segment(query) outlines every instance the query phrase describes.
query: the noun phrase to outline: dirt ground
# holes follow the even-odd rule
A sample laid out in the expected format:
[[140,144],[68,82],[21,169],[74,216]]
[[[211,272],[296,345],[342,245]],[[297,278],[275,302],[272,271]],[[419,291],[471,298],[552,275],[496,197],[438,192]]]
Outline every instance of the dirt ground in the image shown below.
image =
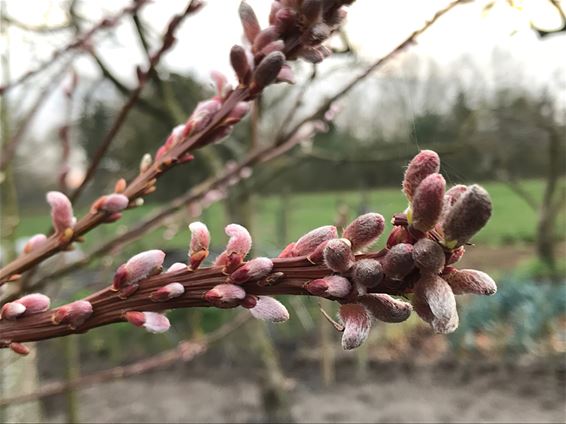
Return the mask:
[[[457,366],[453,363],[422,367],[411,365],[391,364],[373,365],[364,382],[355,381],[349,366],[339,368],[337,383],[328,388],[322,386],[318,377],[316,365],[306,365],[296,368],[287,375],[293,380],[289,393],[292,415],[296,422],[543,422],[566,422],[565,397],[566,368],[546,365],[526,366]],[[262,422],[265,416],[262,407],[260,386],[255,378],[239,375],[232,369],[225,367],[205,371],[196,363],[187,368],[180,367],[147,375],[88,388],[79,393],[81,422],[138,422],[142,423],[157,422]],[[65,417],[56,406],[47,418],[49,422],[63,422]]]

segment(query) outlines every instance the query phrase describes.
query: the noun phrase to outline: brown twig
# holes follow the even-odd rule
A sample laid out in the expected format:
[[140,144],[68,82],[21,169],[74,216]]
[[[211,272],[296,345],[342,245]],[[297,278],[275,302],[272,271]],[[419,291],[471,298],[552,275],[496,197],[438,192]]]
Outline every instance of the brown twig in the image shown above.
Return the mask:
[[76,38],[73,41],[62,48],[54,51],[49,60],[42,63],[38,66],[30,70],[15,80],[0,87],[0,94],[4,94],[11,89],[23,83],[32,77],[48,68],[55,63],[61,57],[72,50],[88,48],[88,45],[93,35],[100,30],[114,27],[120,20],[124,16],[136,12],[149,2],[146,0],[133,1],[133,4],[124,8],[118,13],[111,17],[105,17],[89,30]]
[[49,97],[49,95],[58,85],[62,78],[66,75],[64,70],[69,66],[70,62],[66,62],[61,68],[45,86],[39,93],[35,102],[20,122],[18,129],[8,142],[3,145],[2,156],[0,159],[0,172],[3,171],[13,158],[22,139],[25,133],[31,124],[38,111],[44,103]]
[[[87,321],[78,328],[74,329],[67,325],[54,325],[51,318],[56,309],[28,316],[14,321],[0,320],[0,340],[7,346],[11,342],[30,342],[66,336],[72,334],[84,333],[94,328],[124,321],[124,313],[130,311],[159,311],[171,309],[212,306],[204,298],[204,294],[215,286],[226,282],[226,276],[220,267],[187,270],[157,275],[141,281],[140,288],[127,299],[120,298],[118,293],[106,288],[83,299],[92,304],[93,312]],[[305,283],[318,278],[323,278],[333,272],[325,266],[313,264],[304,257],[299,258],[273,259],[273,273],[282,273],[282,277],[276,285],[266,286],[259,281],[252,281],[242,285],[247,294],[268,296],[281,295],[293,295],[312,296],[304,287]],[[157,289],[171,282],[182,283],[185,289],[183,296],[164,302],[155,302],[150,299],[150,294]],[[370,291],[398,295],[403,294],[406,287],[400,286],[395,288],[380,286]],[[377,258],[385,255],[386,249],[378,252],[357,256],[365,258]]]
[[471,0],[455,0],[442,9],[436,12],[431,19],[427,21],[418,29],[412,33],[392,50],[384,56],[374,62],[361,73],[355,77],[339,91],[327,99],[321,104],[317,110],[299,122],[287,133],[281,136],[281,140],[287,139],[289,135],[295,133],[303,123],[313,119],[322,117],[325,112],[329,108],[331,104],[337,101],[368,76],[377,69],[381,67],[391,59],[405,49],[416,42],[416,39],[427,30],[442,16],[458,5],[469,2]]
[[161,47],[153,54],[149,58],[149,63],[146,70],[138,74],[138,85],[130,94],[128,99],[118,114],[112,126],[98,147],[90,164],[83,180],[79,186],[70,196],[70,200],[74,203],[79,197],[87,185],[93,177],[100,163],[121,127],[124,123],[130,111],[135,105],[139,98],[149,78],[164,54],[172,47],[174,39],[174,35],[177,29],[187,17],[199,9],[200,2],[196,1],[190,1],[184,11],[180,14],[174,16],[168,25]]
[[151,357],[140,360],[125,366],[120,366],[97,372],[69,381],[56,381],[43,385],[35,392],[0,399],[0,407],[8,405],[18,404],[63,393],[67,390],[103,383],[139,375],[158,369],[167,367],[179,361],[189,362],[206,352],[209,345],[225,337],[242,326],[251,316],[246,313],[240,313],[221,327],[202,337],[180,342],[176,348],[165,351]]
[[[222,97],[222,101],[219,110],[209,116],[202,128],[186,132],[171,146],[146,169],[142,171],[126,188],[122,194],[132,202],[155,190],[155,183],[162,174],[183,160],[188,153],[214,142],[226,130],[231,128],[235,122],[229,119],[230,113],[242,102],[248,102],[260,95],[264,88],[274,82],[275,76],[267,81],[262,81],[269,73],[280,58],[294,58],[301,47],[304,35],[300,30],[285,39],[280,55],[276,53],[271,56],[274,60],[260,70],[263,58],[260,51],[255,69],[257,74],[248,82],[242,82],[238,87]],[[94,228],[110,219],[112,214],[94,208],[77,222],[66,237],[55,234],[46,240],[41,246],[29,253],[20,256],[0,270],[0,284],[4,283],[16,274],[20,274],[38,264],[47,258],[69,247],[71,243]],[[175,39],[171,36],[168,42],[172,43]],[[278,71],[283,64],[279,62]],[[170,26],[174,25],[173,21]]]

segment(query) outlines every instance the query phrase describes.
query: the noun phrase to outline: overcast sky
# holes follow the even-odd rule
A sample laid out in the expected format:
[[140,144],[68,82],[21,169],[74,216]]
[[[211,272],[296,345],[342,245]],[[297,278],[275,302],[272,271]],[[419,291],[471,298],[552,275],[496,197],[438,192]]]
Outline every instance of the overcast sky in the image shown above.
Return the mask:
[[[541,40],[530,27],[531,22],[544,29],[558,28],[561,24],[559,16],[547,0],[514,0],[515,9],[505,0],[497,0],[488,13],[483,10],[488,0],[479,0],[472,3],[456,7],[418,39],[418,45],[411,48],[411,54],[420,57],[431,58],[439,65],[439,69],[459,66],[463,57],[486,77],[495,74],[535,86],[550,86],[563,103],[566,84],[566,35],[554,35]],[[233,76],[227,60],[230,46],[241,41],[242,33],[237,11],[239,0],[208,0],[205,7],[196,15],[189,18],[177,33],[178,42],[163,60],[162,73],[168,69],[182,73],[191,73],[205,80],[212,68]],[[447,4],[447,0],[358,0],[350,9],[346,29],[351,42],[363,60],[372,61],[389,51],[438,10]],[[12,28],[9,35],[10,70],[12,79],[49,58],[53,50],[68,43],[70,33],[64,32],[48,36],[36,34]],[[135,64],[142,63],[144,59],[130,22],[125,22],[112,30],[111,36],[96,37],[96,46],[112,70],[126,82],[133,83]],[[58,25],[65,19],[65,0],[3,0],[7,2],[8,15],[29,25]],[[142,18],[152,29],[155,41],[162,32],[172,15],[185,7],[187,0],[158,0],[143,9]],[[94,22],[106,15],[116,12],[130,2],[121,0],[82,0],[79,14]],[[84,56],[75,65],[83,77],[97,77],[99,71],[88,57]],[[263,24],[266,24],[271,0],[249,0]],[[51,101],[47,107],[52,122],[57,117],[55,104]],[[2,38],[2,48],[6,49],[6,39]],[[17,97],[22,92],[14,91],[12,96]],[[504,56],[506,63],[499,63]],[[462,75],[467,71],[462,67]]]

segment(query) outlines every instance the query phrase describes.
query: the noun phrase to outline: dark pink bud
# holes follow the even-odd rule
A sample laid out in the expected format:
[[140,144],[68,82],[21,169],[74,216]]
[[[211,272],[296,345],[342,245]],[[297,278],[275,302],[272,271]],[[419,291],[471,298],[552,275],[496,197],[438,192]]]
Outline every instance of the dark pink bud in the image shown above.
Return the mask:
[[296,243],[293,249],[293,256],[297,257],[300,256],[306,256],[312,253],[321,243],[337,237],[337,231],[335,226],[323,226],[313,230],[301,237]]
[[175,262],[177,263],[173,263],[166,271],[166,273],[172,273],[187,270],[187,265],[183,263],[179,262]]
[[129,311],[124,314],[124,318],[130,323],[137,327],[141,327],[145,328],[149,332],[155,334],[163,333],[169,330],[170,326],[170,323],[168,319],[164,314],[160,313],[152,312],[147,312]]
[[405,243],[413,244],[415,242],[415,238],[411,235],[405,226],[395,226],[391,232],[388,238],[386,245],[387,248],[390,249],[396,244]]
[[460,246],[452,251],[449,257],[446,262],[446,265],[450,265],[455,263],[459,261],[463,256],[465,254],[465,250],[464,246]]
[[343,349],[348,350],[354,349],[358,347],[367,339],[371,325],[371,319],[367,310],[363,305],[355,303],[356,304],[344,304],[340,306],[339,316],[344,326],[344,330],[342,338],[342,345]]
[[405,243],[401,243],[392,247],[383,259],[382,264],[383,270],[386,276],[394,280],[401,280],[414,269],[414,261],[412,256],[413,250],[413,246]]
[[206,301],[217,307],[222,308],[238,306],[240,302],[246,297],[246,292],[242,287],[232,284],[220,284],[205,293],[204,297]]
[[404,321],[408,319],[413,309],[411,304],[409,303],[398,300],[386,294],[377,293],[360,296],[359,302],[367,308],[367,309],[374,318],[384,322],[392,323],[396,323]]
[[285,306],[274,298],[267,296],[257,296],[257,302],[255,306],[250,309],[251,315],[257,319],[264,320],[277,323],[287,321],[289,318],[289,314]]
[[451,208],[461,196],[463,194],[467,191],[467,186],[459,184],[452,187],[445,193],[443,205],[443,211],[441,217],[441,221],[443,221],[445,216]]
[[332,275],[323,278],[310,281],[305,285],[305,289],[310,293],[317,296],[322,296],[340,298],[344,298],[350,293],[352,286],[349,280],[339,275]]
[[319,44],[325,40],[330,36],[331,32],[331,28],[325,23],[320,23],[316,24],[310,28],[306,37],[306,42],[311,45],[315,45]]
[[322,14],[323,9],[321,0],[303,0],[301,8],[301,16],[304,20],[304,23],[307,25],[320,21]]
[[325,265],[330,269],[336,272],[344,272],[350,269],[355,264],[355,258],[352,251],[350,241],[347,239],[333,239],[328,241],[323,253]]
[[158,289],[151,293],[150,298],[153,301],[157,302],[161,302],[176,298],[182,295],[185,291],[184,287],[181,283],[175,282],[167,285]]
[[230,275],[230,280],[237,284],[241,284],[250,280],[255,279],[259,279],[264,277],[270,273],[273,268],[273,263],[270,258],[263,257],[259,257],[249,261],[235,271]]
[[413,247],[413,259],[415,264],[423,274],[430,273],[437,274],[441,272],[445,265],[445,254],[443,249],[436,241],[424,238],[416,242]]
[[420,277],[416,284],[413,305],[416,312],[424,321],[428,322],[437,333],[447,334],[456,330],[459,322],[454,295],[448,283],[436,274],[427,274]]
[[226,250],[229,253],[237,253],[244,257],[247,255],[251,248],[252,244],[252,239],[250,234],[246,228],[240,225],[236,224],[230,224],[225,227],[225,232],[230,238],[227,245]]
[[328,56],[328,52],[320,46],[315,48],[313,47],[304,47],[299,50],[298,56],[302,58],[306,61],[310,63],[316,64],[321,62]]
[[285,258],[294,257],[293,252],[295,245],[295,243],[293,242],[289,244],[279,253],[278,258]]
[[403,191],[409,201],[411,201],[416,190],[419,185],[428,175],[439,172],[440,168],[440,160],[436,152],[429,150],[423,150],[413,158],[409,164],[405,173],[403,183]]
[[348,11],[343,8],[339,8],[329,15],[325,20],[325,22],[329,25],[334,28],[342,24],[343,22],[347,16],[347,12]]
[[481,271],[469,269],[460,270],[450,267],[442,274],[442,278],[449,284],[452,289],[453,293],[457,295],[464,294],[491,295],[495,294],[497,291],[497,287],[495,282],[489,275]]
[[73,215],[73,209],[70,200],[62,193],[55,191],[51,191],[47,193],[46,198],[51,207],[51,214],[53,227],[57,233],[65,233],[65,230],[69,228],[73,228],[76,222],[76,219]]
[[258,300],[257,296],[247,294],[245,298],[241,301],[240,306],[241,306],[247,309],[251,309],[255,307],[257,304]]
[[467,190],[452,207],[446,216],[443,225],[446,246],[452,248],[464,244],[484,226],[490,218],[492,211],[492,204],[489,195],[485,189],[478,185],[471,185]]
[[113,284],[113,289],[118,290],[126,285],[135,283],[150,276],[155,275],[161,272],[165,254],[162,250],[150,250],[138,254],[129,259],[126,263],[120,266],[115,273]]
[[129,203],[129,198],[122,194],[118,194],[114,193],[103,197],[99,205],[98,209],[111,213],[119,212],[127,208]]
[[419,231],[425,233],[433,229],[440,217],[442,211],[445,187],[446,183],[442,175],[435,173],[426,177],[419,185],[416,189],[412,202],[412,214],[410,218],[410,222],[412,226]]
[[294,29],[297,23],[297,12],[290,8],[283,8],[276,13],[274,21],[272,24],[276,27],[277,31],[281,34],[285,34],[290,31]]
[[384,278],[383,268],[380,262],[374,259],[362,259],[357,261],[352,268],[351,273],[351,279],[356,284],[365,287],[376,287]]
[[211,121],[214,114],[218,112],[222,105],[220,101],[216,99],[210,99],[212,100],[203,101],[198,103],[197,106],[188,121],[186,125],[187,127],[191,127],[191,133],[196,133],[204,129]]
[[[279,33],[274,26],[270,26],[263,30],[259,33],[254,41],[252,48],[252,52],[256,54],[263,50],[265,48],[272,43],[277,41],[279,37]],[[279,51],[283,49],[276,49],[272,51]],[[268,52],[264,53],[267,55]]]
[[231,50],[230,55],[230,61],[240,83],[244,85],[248,84],[251,78],[251,70],[245,50],[239,45],[234,45]]
[[0,311],[0,319],[13,320],[17,319],[25,313],[26,307],[20,303],[16,302],[10,302],[3,305]]
[[256,37],[260,31],[260,27],[255,13],[251,7],[246,1],[241,1],[239,9],[239,14],[245,35],[249,42],[253,44]]
[[253,84],[255,91],[261,91],[265,87],[275,81],[285,62],[285,55],[281,52],[272,52],[263,59],[256,68],[253,77]]
[[370,245],[377,240],[384,230],[384,220],[383,216],[377,213],[368,213],[358,217],[350,224],[346,228],[343,233],[343,237],[351,241],[353,251],[357,251],[360,249]]
[[[250,108],[248,102],[239,102],[232,110],[227,117],[223,120],[223,125],[227,125],[229,126],[233,125],[237,123],[249,112]],[[232,130],[230,127],[230,131]]]
[[307,256],[307,258],[311,263],[316,264],[322,264],[324,261],[324,250],[328,242],[327,240],[319,245],[318,246],[311,254]]
[[283,8],[283,6],[280,2],[274,1],[273,1],[271,5],[271,8],[269,18],[269,22],[270,24],[274,24],[277,13],[279,11]]
[[44,245],[47,240],[47,237],[43,234],[36,234],[29,239],[25,245],[23,249],[24,254],[25,253],[29,253],[37,249],[41,246]]
[[189,259],[190,269],[194,270],[197,269],[200,264],[208,255],[208,250],[210,242],[210,236],[209,231],[206,225],[200,222],[194,222],[189,225],[189,229],[191,232],[191,238],[189,250]]
[[56,325],[63,324],[67,324],[73,329],[80,327],[92,315],[93,311],[92,305],[90,302],[83,300],[79,300],[66,305],[64,305],[55,310],[51,317],[52,323]]
[[11,342],[8,347],[14,352],[22,356],[26,356],[30,353],[30,349],[26,346],[24,344],[15,342]]
[[212,71],[211,72],[211,77],[213,81],[216,88],[217,95],[219,98],[223,98],[226,93],[226,89],[228,88],[228,81],[225,75],[218,71],[214,70]]
[[294,73],[290,66],[284,64],[276,78],[277,82],[286,82],[290,84],[294,84],[296,81]]
[[31,294],[22,297],[13,302],[6,303],[2,308],[0,312],[0,318],[9,320],[13,320],[21,317],[38,313],[48,310],[50,306],[50,298],[42,294],[37,293]]

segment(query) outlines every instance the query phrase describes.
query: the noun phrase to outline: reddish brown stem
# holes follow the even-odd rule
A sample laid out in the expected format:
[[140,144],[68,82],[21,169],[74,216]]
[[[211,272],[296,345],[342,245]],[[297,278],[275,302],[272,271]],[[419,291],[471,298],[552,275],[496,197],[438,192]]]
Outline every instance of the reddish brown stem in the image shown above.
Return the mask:
[[[132,296],[126,299],[119,298],[119,294],[107,288],[91,295],[84,299],[92,303],[93,313],[87,321],[77,329],[73,329],[66,325],[54,325],[50,319],[56,309],[24,317],[15,321],[0,320],[0,342],[21,342],[36,341],[64,336],[77,333],[83,333],[94,328],[122,321],[124,313],[128,311],[161,311],[169,309],[212,306],[204,298],[204,294],[215,286],[227,282],[227,277],[220,268],[204,268],[193,271],[182,271],[174,273],[165,273],[148,278],[140,283],[140,288]],[[257,295],[296,295],[311,296],[303,287],[310,280],[321,278],[333,272],[323,265],[315,265],[304,258],[274,259],[273,273],[282,271],[283,277],[274,286],[265,286],[259,281],[248,282],[243,285],[247,293]],[[184,285],[185,292],[181,297],[165,302],[154,302],[150,300],[150,295],[154,290],[172,282],[178,282]],[[397,289],[379,287],[374,291],[391,294],[402,294],[401,287]],[[376,253],[361,255],[363,257],[378,257],[384,254],[384,250]]]

